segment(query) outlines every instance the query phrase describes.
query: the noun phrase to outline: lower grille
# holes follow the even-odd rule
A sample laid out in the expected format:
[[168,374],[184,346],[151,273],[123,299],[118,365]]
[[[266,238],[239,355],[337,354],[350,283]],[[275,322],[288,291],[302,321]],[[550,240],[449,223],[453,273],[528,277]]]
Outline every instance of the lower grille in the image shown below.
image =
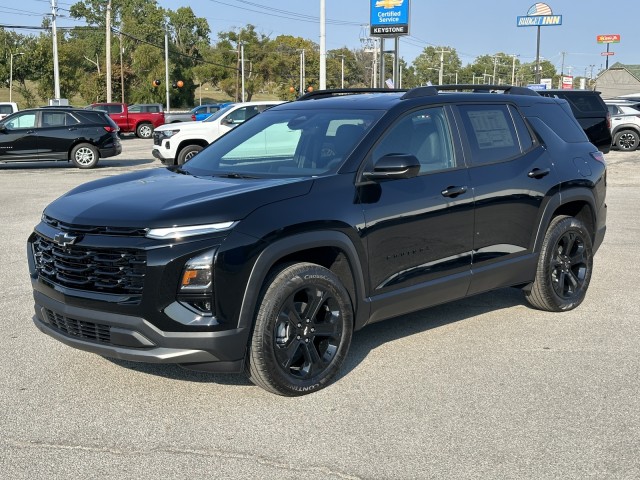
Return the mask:
[[108,325],[82,321],[61,315],[48,309],[43,309],[49,324],[56,329],[68,335],[86,340],[98,342],[106,344],[111,344],[111,327]]

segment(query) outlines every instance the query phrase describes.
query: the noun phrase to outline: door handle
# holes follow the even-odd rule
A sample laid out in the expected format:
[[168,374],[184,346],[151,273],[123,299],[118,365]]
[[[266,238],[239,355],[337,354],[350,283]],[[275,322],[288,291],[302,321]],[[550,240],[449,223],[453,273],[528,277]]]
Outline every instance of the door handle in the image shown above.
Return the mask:
[[550,173],[550,169],[548,168],[544,169],[534,168],[533,170],[528,173],[528,177],[536,179],[539,179],[544,177]]
[[467,186],[450,186],[441,192],[442,196],[455,198],[459,195],[466,193],[467,189]]
[[67,129],[70,131],[74,131],[78,129],[75,127],[71,127]]
[[35,130],[29,130],[25,133],[30,134],[35,133]]

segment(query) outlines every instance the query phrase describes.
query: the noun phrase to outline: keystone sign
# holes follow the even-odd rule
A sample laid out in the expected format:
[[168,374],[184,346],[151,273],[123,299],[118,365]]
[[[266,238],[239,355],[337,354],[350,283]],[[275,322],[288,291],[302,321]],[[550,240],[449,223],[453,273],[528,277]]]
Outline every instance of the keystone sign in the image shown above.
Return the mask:
[[370,34],[373,36],[399,36],[409,34],[409,6],[410,0],[371,0],[370,21]]

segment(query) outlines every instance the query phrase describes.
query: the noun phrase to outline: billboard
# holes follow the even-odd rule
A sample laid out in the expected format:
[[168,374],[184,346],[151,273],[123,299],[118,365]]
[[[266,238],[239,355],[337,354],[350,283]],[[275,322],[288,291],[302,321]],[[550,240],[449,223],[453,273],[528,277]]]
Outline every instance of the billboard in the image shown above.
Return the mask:
[[610,35],[597,35],[597,43],[603,44],[608,43],[620,43],[621,37],[621,35],[617,34],[612,34]]
[[517,16],[517,27],[526,27],[535,26],[539,27],[544,26],[555,26],[562,25],[562,15],[553,15],[551,7],[547,3],[538,2],[531,6],[527,12],[527,16]]
[[370,36],[400,36],[409,34],[409,8],[410,0],[370,0]]

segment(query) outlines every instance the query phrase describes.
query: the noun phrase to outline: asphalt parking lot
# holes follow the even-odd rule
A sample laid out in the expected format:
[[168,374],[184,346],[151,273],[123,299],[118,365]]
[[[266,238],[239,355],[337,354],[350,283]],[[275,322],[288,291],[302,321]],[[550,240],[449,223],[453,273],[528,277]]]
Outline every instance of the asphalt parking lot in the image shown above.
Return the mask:
[[174,366],[145,365],[112,360],[70,348],[40,333],[32,323],[33,306],[25,252],[26,239],[46,205],[60,194],[88,180],[144,168],[161,168],[151,154],[151,140],[124,138],[122,155],[101,161],[97,169],[86,171],[62,164],[0,164],[0,257],[2,289],[0,295],[0,471],[6,479],[81,478],[182,479],[186,478],[289,479],[557,478],[640,479],[640,266],[640,152],[613,152],[608,155],[608,233],[595,259],[595,268],[588,296],[580,308],[561,315],[529,309],[519,291],[507,289],[372,325],[356,334],[342,375],[333,385],[315,394],[293,399],[274,396],[252,385],[242,376],[191,373]]

